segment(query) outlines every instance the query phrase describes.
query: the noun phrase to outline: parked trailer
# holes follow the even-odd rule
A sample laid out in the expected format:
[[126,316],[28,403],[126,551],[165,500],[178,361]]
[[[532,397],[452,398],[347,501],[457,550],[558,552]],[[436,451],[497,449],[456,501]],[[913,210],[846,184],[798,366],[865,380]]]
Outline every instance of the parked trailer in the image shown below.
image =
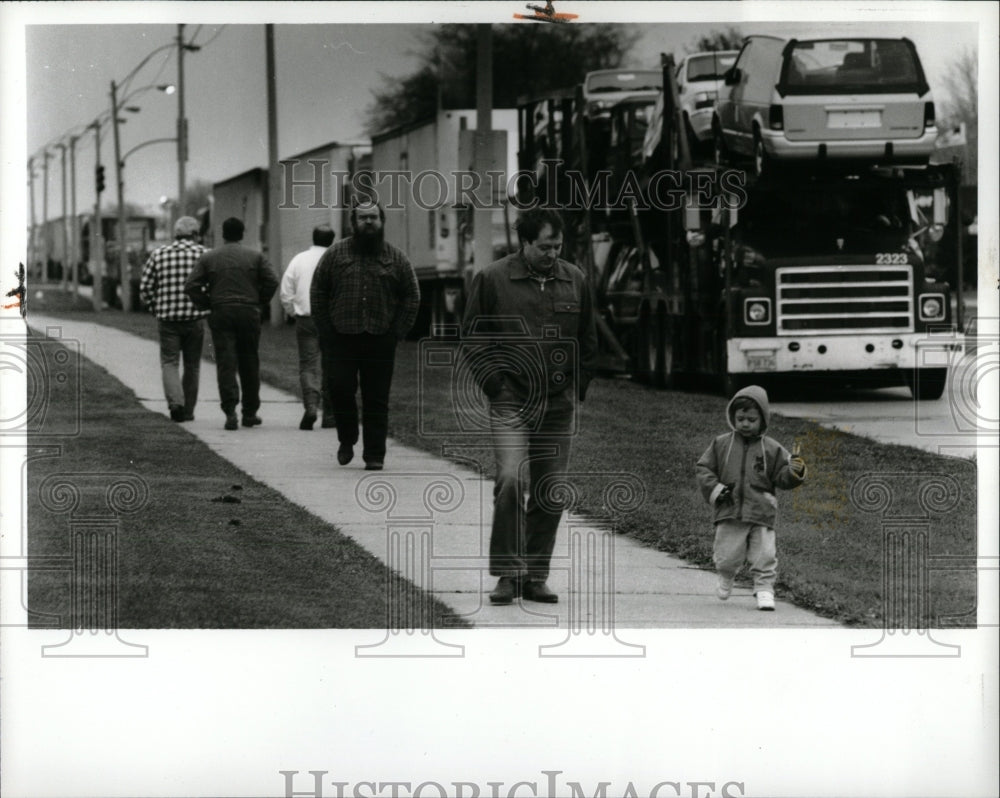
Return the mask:
[[[658,386],[672,386],[680,375],[708,375],[718,379],[728,394],[746,382],[786,376],[831,377],[858,385],[908,384],[915,397],[935,398],[943,393],[947,369],[926,359],[921,347],[960,348],[951,284],[960,280],[959,236],[948,233],[961,217],[957,170],[952,165],[886,169],[877,166],[846,172],[806,168],[755,182],[746,171],[693,164],[684,134],[672,58],[663,58],[664,90],[655,104],[627,101],[612,108],[610,125],[599,129],[588,123],[579,90],[553,93],[520,104],[520,167],[538,175],[537,197],[555,199],[567,218],[565,251],[590,274],[601,313],[599,328],[605,366]],[[545,154],[536,146],[540,119],[546,121]],[[539,168],[542,153],[551,160]]]
[[[459,322],[464,306],[464,297],[472,276],[482,265],[475,262],[472,194],[462,191],[461,172],[471,176],[474,166],[476,110],[439,110],[432,119],[388,131],[372,137],[371,167],[378,194],[386,208],[385,239],[405,251],[419,278],[422,296],[420,313],[412,333],[418,337],[439,332]],[[500,257],[515,246],[510,224],[514,221],[507,208],[506,183],[516,169],[516,109],[493,109],[491,119],[489,171],[495,173],[490,200],[493,205],[491,234],[494,257]],[[394,190],[390,185],[390,173],[402,173]]]

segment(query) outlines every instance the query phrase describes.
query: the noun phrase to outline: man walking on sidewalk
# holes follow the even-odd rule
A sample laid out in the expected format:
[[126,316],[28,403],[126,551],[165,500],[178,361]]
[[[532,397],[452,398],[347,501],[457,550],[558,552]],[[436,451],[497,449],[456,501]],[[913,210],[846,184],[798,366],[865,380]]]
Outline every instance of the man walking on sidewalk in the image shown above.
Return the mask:
[[[140,281],[139,294],[141,302],[150,308],[157,319],[160,344],[160,357],[163,387],[171,419],[177,422],[193,420],[199,389],[200,361],[203,347],[204,331],[203,319],[209,312],[196,307],[184,291],[185,283],[200,258],[207,250],[195,240],[200,228],[199,221],[185,215],[177,220],[174,227],[175,242],[154,251],[146,263]],[[180,360],[183,359],[183,378],[180,369]]]
[[295,255],[289,263],[281,279],[280,298],[286,315],[294,319],[299,360],[299,374],[302,397],[305,411],[298,428],[312,431],[321,402],[323,414],[322,426],[326,428],[335,426],[326,380],[328,370],[321,357],[318,333],[311,314],[310,291],[313,276],[319,260],[328,247],[334,243],[335,233],[327,224],[315,227],[312,236],[312,247]]
[[225,430],[235,430],[239,427],[235,408],[240,402],[240,390],[242,386],[242,424],[249,428],[263,423],[257,413],[260,406],[260,377],[258,349],[261,325],[261,307],[271,299],[278,287],[278,278],[268,261],[259,253],[241,244],[245,227],[240,219],[231,216],[223,222],[222,229],[224,243],[202,256],[185,285],[185,291],[197,306],[212,309],[208,321],[212,336],[216,359],[218,384],[222,410],[226,415]]
[[521,215],[516,228],[522,249],[484,268],[473,280],[463,322],[463,360],[489,401],[489,419],[497,465],[490,547],[490,574],[500,578],[489,600],[494,604],[511,604],[518,595],[533,601],[556,604],[558,597],[546,584],[562,509],[558,500],[568,463],[578,404],[584,398],[598,353],[592,292],[581,269],[558,257],[563,241],[563,222],[556,211],[534,208]]
[[338,461],[342,466],[351,462],[359,435],[358,414],[355,396],[360,381],[362,399],[363,455],[367,470],[381,470],[384,464],[388,426],[388,403],[397,342],[405,337],[416,319],[420,298],[417,277],[406,256],[399,250],[384,241],[384,211],[376,202],[368,201],[354,206],[351,215],[353,236],[330,247],[319,261],[312,283],[310,303],[328,370],[327,379],[339,438]]

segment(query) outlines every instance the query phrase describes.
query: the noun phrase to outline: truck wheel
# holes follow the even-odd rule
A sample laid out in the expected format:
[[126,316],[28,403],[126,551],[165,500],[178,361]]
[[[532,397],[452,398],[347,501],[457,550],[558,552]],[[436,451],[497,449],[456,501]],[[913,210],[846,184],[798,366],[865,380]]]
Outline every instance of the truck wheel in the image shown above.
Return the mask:
[[659,362],[659,350],[656,338],[655,321],[648,313],[644,313],[641,318],[637,330],[635,368],[634,376],[637,381],[648,384],[655,384],[656,375]]
[[910,370],[906,374],[906,381],[913,398],[919,400],[937,400],[943,395],[947,380],[947,368],[923,368]]
[[771,171],[771,166],[769,158],[764,147],[762,139],[758,131],[755,130],[753,140],[753,167],[754,175],[758,178],[762,177],[767,171],[768,175]]
[[662,388],[670,388],[674,386],[675,379],[674,368],[674,347],[672,326],[669,319],[661,312],[656,318],[653,328],[656,354],[655,367],[652,373],[652,382],[655,387]]

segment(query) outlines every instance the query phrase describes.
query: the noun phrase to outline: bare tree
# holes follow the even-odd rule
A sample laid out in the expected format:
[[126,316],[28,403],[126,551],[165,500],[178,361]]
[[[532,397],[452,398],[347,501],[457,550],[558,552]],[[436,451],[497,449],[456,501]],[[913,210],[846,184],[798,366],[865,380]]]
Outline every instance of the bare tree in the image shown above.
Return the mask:
[[965,182],[975,184],[978,165],[978,54],[973,50],[966,50],[959,55],[948,68],[944,76],[944,85],[949,95],[940,103],[942,126],[946,129],[955,129],[964,123],[966,135]]

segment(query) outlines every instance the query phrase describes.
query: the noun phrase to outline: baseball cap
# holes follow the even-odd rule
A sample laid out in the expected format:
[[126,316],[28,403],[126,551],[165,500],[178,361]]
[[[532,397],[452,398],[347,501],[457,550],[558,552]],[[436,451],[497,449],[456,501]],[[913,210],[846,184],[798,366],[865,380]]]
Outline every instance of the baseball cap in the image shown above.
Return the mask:
[[192,236],[197,234],[200,230],[200,224],[197,219],[189,216],[182,216],[175,222],[174,229],[175,236]]

